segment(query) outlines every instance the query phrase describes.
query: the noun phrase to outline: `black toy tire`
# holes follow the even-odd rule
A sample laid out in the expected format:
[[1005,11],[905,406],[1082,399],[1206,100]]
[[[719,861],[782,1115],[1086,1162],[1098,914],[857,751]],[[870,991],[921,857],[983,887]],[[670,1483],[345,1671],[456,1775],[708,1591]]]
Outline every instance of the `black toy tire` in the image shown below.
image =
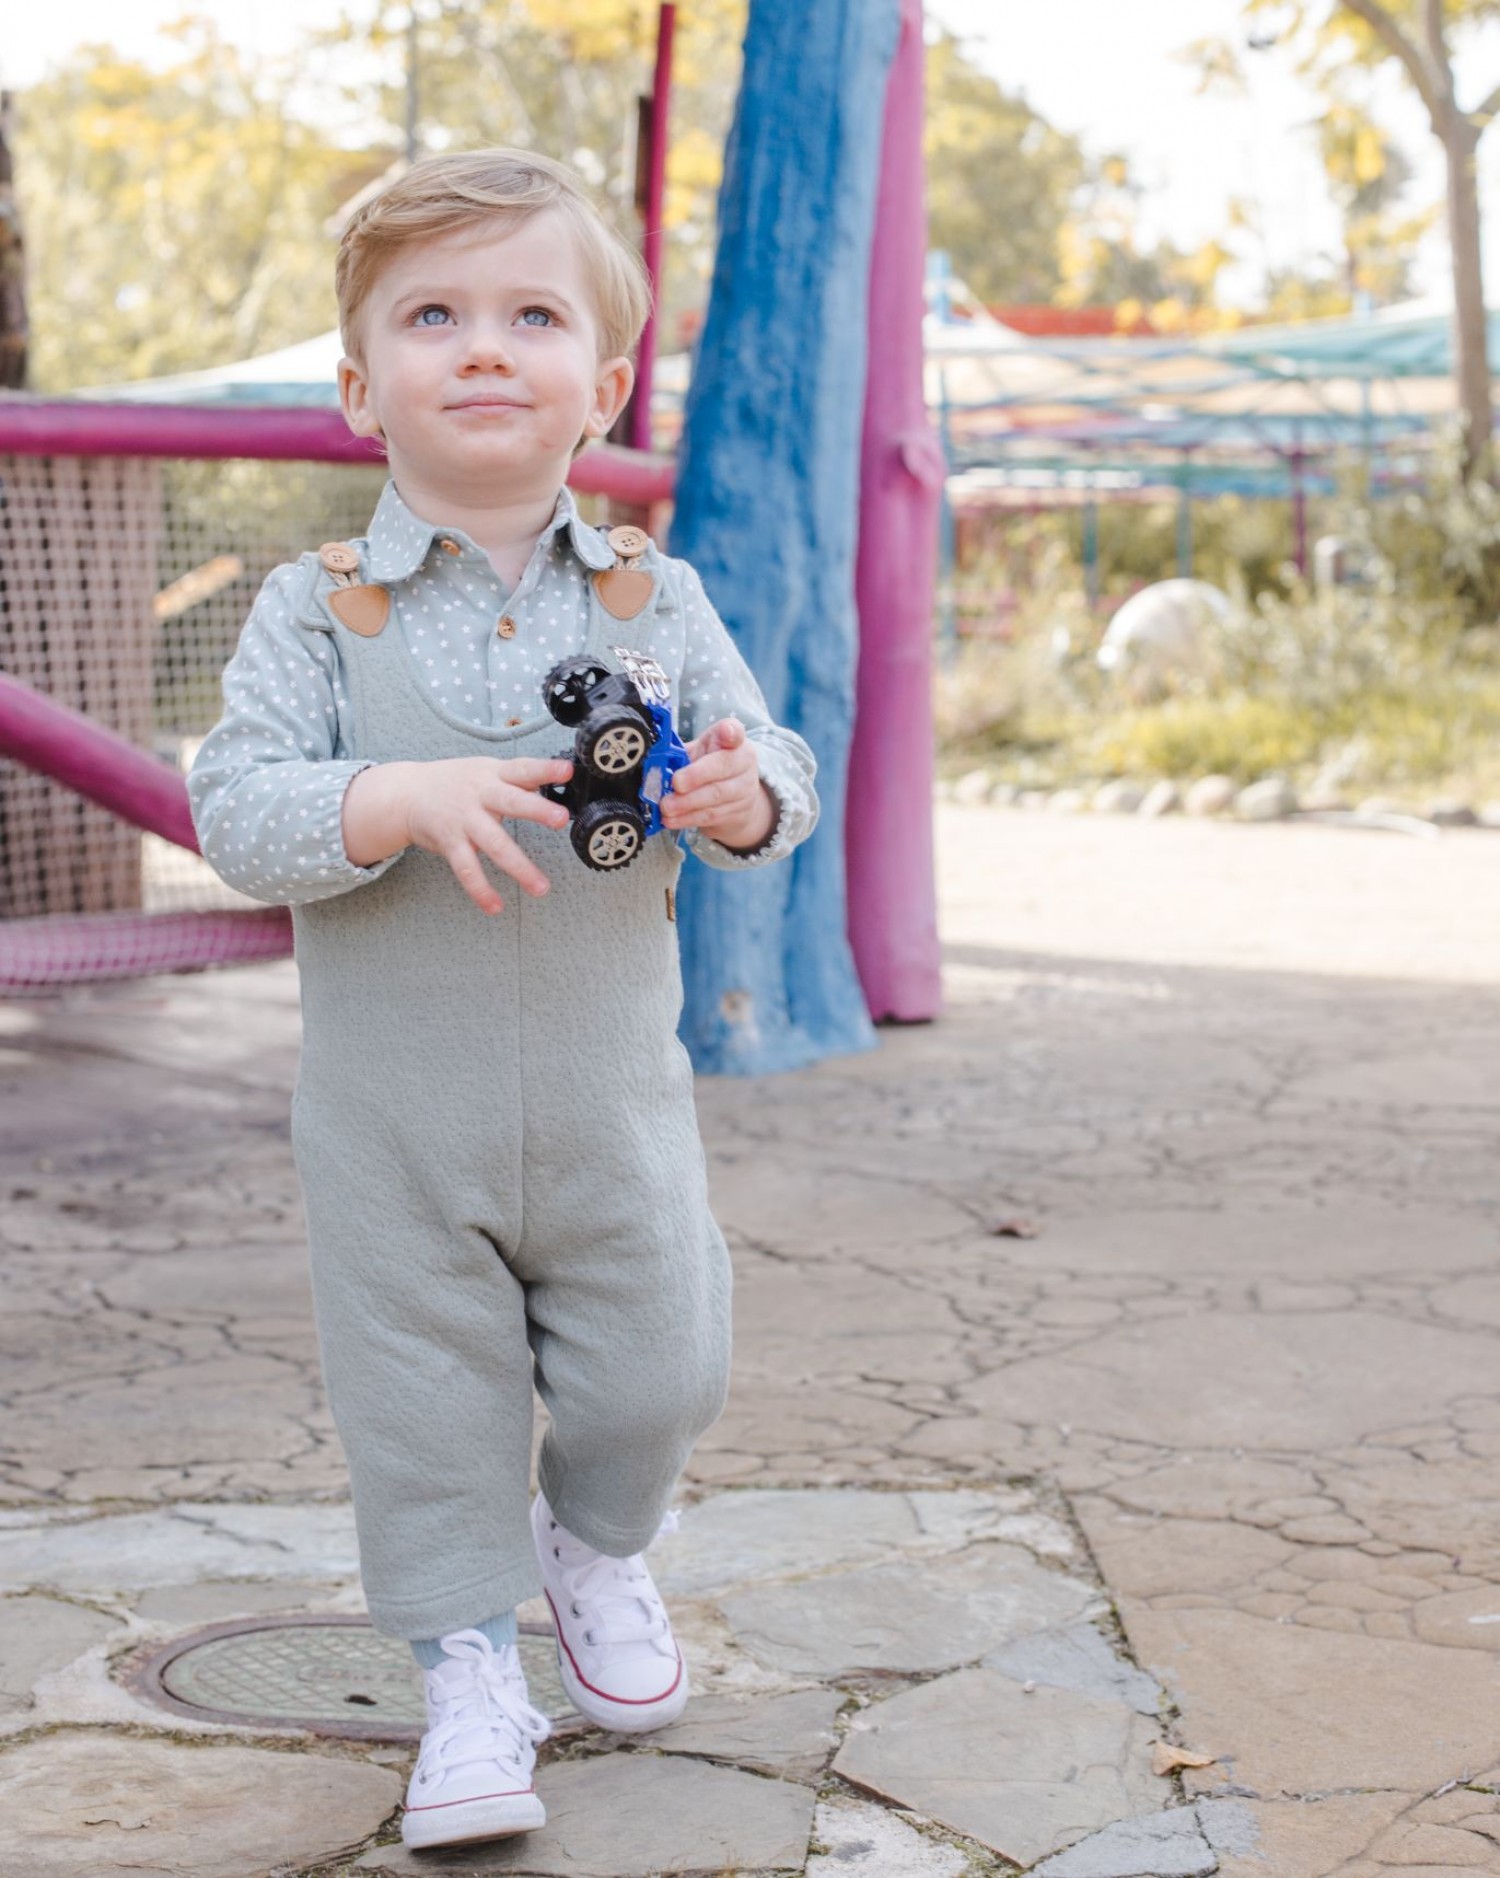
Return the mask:
[[614,705],[592,711],[578,730],[575,739],[575,760],[594,775],[613,780],[624,777],[639,769],[650,749],[651,733],[639,712],[623,705]]
[[560,662],[549,671],[543,681],[543,694],[548,710],[556,721],[570,728],[576,727],[587,716],[589,705],[588,694],[593,687],[609,675],[608,668],[591,658],[579,654]]
[[575,853],[592,871],[615,871],[629,865],[640,852],[645,840],[645,822],[639,811],[624,803],[601,801],[589,804],[574,820],[570,833]]

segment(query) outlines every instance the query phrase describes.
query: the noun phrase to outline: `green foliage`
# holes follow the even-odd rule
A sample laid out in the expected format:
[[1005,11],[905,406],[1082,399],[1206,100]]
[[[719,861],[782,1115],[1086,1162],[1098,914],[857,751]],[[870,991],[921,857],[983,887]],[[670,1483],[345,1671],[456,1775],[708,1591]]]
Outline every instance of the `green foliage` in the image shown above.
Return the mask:
[[[968,645],[940,675],[939,740],[950,769],[984,761],[1019,781],[1046,785],[1115,776],[1186,779],[1219,772],[1245,782],[1276,772],[1304,785],[1331,769],[1346,793],[1440,791],[1478,796],[1500,790],[1500,592],[1491,581],[1500,529],[1500,499],[1488,484],[1464,485],[1456,442],[1450,439],[1430,473],[1429,489],[1370,504],[1356,488],[1325,506],[1319,523],[1342,536],[1362,577],[1351,585],[1320,591],[1275,559],[1287,542],[1285,505],[1219,502],[1198,512],[1196,570],[1236,596],[1229,620],[1209,637],[1201,670],[1178,676],[1160,702],[1141,704],[1122,681],[1103,678],[1093,660],[1101,630],[1080,605],[1075,519],[1027,522],[1021,562],[990,555],[985,573],[1029,582],[1006,642]],[[1169,511],[1119,509],[1101,514],[1101,569],[1107,594],[1123,597],[1137,573],[1156,580],[1172,572]],[[1251,581],[1232,554],[1262,529],[1258,565],[1274,577]]]
[[1450,436],[1441,443],[1425,493],[1410,493],[1393,502],[1376,506],[1351,505],[1352,532],[1360,532],[1378,556],[1384,581],[1425,605],[1433,606],[1449,618],[1450,633],[1500,619],[1500,491],[1483,479],[1465,480],[1458,439]]
[[1187,312],[1212,303],[1215,276],[1232,255],[1214,241],[1189,254],[1164,241],[1143,249],[1135,234],[1140,192],[1119,155],[1087,156],[1079,139],[1054,128],[1024,101],[968,62],[960,39],[940,28],[929,34],[926,64],[926,155],[930,245],[949,254],[954,271],[980,300],[991,304],[1052,302],[1072,306],[1133,302],[1154,308],[1164,303]]
[[[638,99],[650,93],[658,8],[639,0],[451,0],[431,14],[424,8],[418,36],[419,140],[426,149],[471,148],[504,143],[538,150],[577,167],[630,240],[639,239],[634,195]],[[678,344],[683,321],[704,305],[713,262],[716,200],[726,137],[737,93],[747,0],[696,0],[678,11],[674,47],[667,177],[662,324],[667,350]],[[336,54],[355,37],[374,56],[341,63],[337,85],[350,116],[393,152],[403,147],[408,1],[379,6],[373,23],[360,34],[347,24],[317,42]]]
[[1334,709],[1281,693],[1174,699],[1153,708],[1119,713],[1068,750],[1062,774],[1188,779],[1221,772],[1244,784],[1270,773],[1308,782],[1326,765],[1336,763],[1340,786],[1351,793],[1396,792],[1409,788],[1480,796],[1500,785],[1500,675],[1488,670],[1425,673],[1417,681],[1351,693]]
[[1225,774],[1245,782],[1270,773],[1294,774],[1316,762],[1329,734],[1325,720],[1310,708],[1282,699],[1234,695],[1214,698],[1176,698],[1154,707],[1122,711],[1085,740],[1081,753],[1086,768],[1106,777],[1189,779],[1206,774]]
[[991,303],[1049,302],[1061,283],[1059,237],[1087,171],[1079,140],[1060,132],[965,58],[960,40],[942,30],[928,43],[926,64],[929,245],[949,254],[955,272],[981,300]]
[[1143,192],[1124,157],[1110,154],[1089,166],[1085,182],[1058,234],[1062,279],[1056,299],[1065,306],[1114,305],[1128,317],[1148,310],[1159,332],[1214,324],[1217,276],[1235,258],[1232,250],[1214,238],[1189,252],[1164,239],[1144,248],[1139,238],[1138,221]]
[[[15,144],[34,333],[33,389],[53,391],[203,368],[309,337],[335,323],[332,271],[341,207],[385,173],[404,148],[406,0],[307,39],[282,62],[254,61],[204,19],[190,16],[174,28],[182,53],[165,72],[122,58],[108,45],[86,46],[18,100]],[[650,87],[656,8],[635,0],[468,0],[423,13],[419,44],[420,138],[431,149],[513,141],[575,164],[631,240],[639,238],[633,203],[637,98]],[[711,269],[721,152],[737,88],[745,0],[698,0],[682,13],[677,37],[668,172],[664,346],[678,344],[682,317],[702,306]]]
[[[233,46],[208,19],[189,17],[176,28],[182,55],[159,73],[100,44],[83,48],[19,100],[16,145],[35,338],[33,387],[54,391],[202,368],[305,338],[333,324],[332,265],[341,208],[398,162],[405,147],[408,3],[378,0],[277,62],[258,62]],[[634,200],[638,100],[650,90],[657,8],[645,0],[453,0],[421,9],[417,45],[419,145],[431,150],[510,142],[554,155],[578,168],[629,240],[640,235]],[[958,42],[943,34],[929,49],[929,145],[933,162],[932,236],[983,296],[1048,299],[1058,285],[1058,235],[1085,174],[1080,148],[966,62]],[[661,343],[669,351],[691,339],[711,280],[722,153],[737,95],[746,0],[696,0],[677,15],[667,177]]]
[[175,29],[183,55],[167,72],[156,73],[101,46],[84,47],[61,72],[24,93],[17,106],[16,168],[28,243],[35,390],[55,390],[197,368],[306,337],[333,322],[332,245],[323,225],[337,202],[370,174],[368,160],[336,146],[288,113],[284,97],[204,20],[187,20]]
[[[1294,549],[1289,504],[1228,496],[1191,504],[1193,575],[1229,590],[1238,582],[1250,592],[1280,591]],[[1103,503],[1096,512],[1100,593],[1105,600],[1122,600],[1139,587],[1175,574],[1179,515],[1176,501],[1143,504]],[[1077,510],[1057,519],[1065,530],[1072,558],[1082,564],[1083,521]]]
[[1045,753],[1072,736],[1077,718],[1087,703],[1082,693],[1090,676],[1086,667],[1068,665],[1057,659],[1048,641],[1039,634],[1029,634],[1011,646],[983,640],[965,641],[952,658],[938,666],[934,687],[935,720],[940,748],[965,758]]
[[[190,15],[174,28],[181,55],[157,72],[103,44],[84,47],[18,100],[16,148],[21,208],[29,234],[35,389],[52,391],[203,368],[311,336],[334,323],[331,266],[342,211],[402,158],[407,129],[408,0],[363,0],[335,29],[311,32],[281,61],[254,60],[207,19]],[[1133,226],[1138,193],[1119,157],[1096,159],[970,62],[959,39],[939,29],[927,47],[927,122],[931,243],[950,252],[955,270],[983,300],[1088,303],[1133,298],[1186,320],[1213,300],[1213,282],[1229,251],[1214,241],[1192,254],[1138,247]],[[417,142],[430,150],[506,142],[536,148],[577,166],[630,240],[639,236],[634,199],[637,105],[650,86],[657,8],[647,0],[435,0],[419,9]],[[668,351],[691,340],[711,279],[722,152],[735,105],[747,0],[697,0],[678,11],[667,180],[662,342]]]

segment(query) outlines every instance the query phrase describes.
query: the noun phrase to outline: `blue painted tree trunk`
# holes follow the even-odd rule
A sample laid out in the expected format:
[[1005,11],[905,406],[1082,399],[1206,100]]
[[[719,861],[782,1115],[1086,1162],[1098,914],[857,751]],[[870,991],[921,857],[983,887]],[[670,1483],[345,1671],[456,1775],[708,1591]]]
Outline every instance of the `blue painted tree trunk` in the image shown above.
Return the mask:
[[690,859],[680,900],[685,993],[682,1035],[698,1069],[746,1074],[785,1069],[871,1046],[873,1035],[847,940],[843,829],[857,650],[854,580],[871,246],[887,78],[899,35],[899,0],[751,0],[741,93],[726,153],[715,274],[685,414],[671,550],[690,559],[765,691],[773,716],[807,738],[819,761],[820,826],[791,860],[755,874],[715,872]]

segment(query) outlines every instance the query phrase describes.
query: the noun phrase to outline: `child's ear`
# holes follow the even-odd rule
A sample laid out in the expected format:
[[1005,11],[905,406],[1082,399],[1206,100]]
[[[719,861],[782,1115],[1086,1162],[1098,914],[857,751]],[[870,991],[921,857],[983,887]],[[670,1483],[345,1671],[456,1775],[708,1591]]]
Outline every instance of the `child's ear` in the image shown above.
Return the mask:
[[622,356],[602,363],[596,382],[595,400],[585,426],[585,438],[606,435],[628,400],[635,381],[634,367],[628,357]]
[[370,394],[369,384],[360,363],[346,356],[340,360],[338,367],[338,386],[341,409],[349,428],[357,436],[380,437],[382,433]]

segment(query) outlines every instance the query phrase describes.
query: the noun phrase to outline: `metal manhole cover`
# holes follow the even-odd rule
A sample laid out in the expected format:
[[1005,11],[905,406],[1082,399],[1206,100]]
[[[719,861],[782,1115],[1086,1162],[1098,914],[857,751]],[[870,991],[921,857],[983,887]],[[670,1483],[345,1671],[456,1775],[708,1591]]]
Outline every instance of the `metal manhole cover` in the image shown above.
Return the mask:
[[[335,1617],[250,1620],[206,1628],[158,1650],[128,1678],[135,1690],[158,1705],[195,1719],[273,1727],[298,1726],[319,1734],[383,1740],[417,1740],[425,1723],[420,1677],[406,1644],[377,1634],[364,1619]],[[542,1626],[522,1626],[519,1646],[532,1702],[561,1727],[577,1721],[558,1678],[553,1631]]]

